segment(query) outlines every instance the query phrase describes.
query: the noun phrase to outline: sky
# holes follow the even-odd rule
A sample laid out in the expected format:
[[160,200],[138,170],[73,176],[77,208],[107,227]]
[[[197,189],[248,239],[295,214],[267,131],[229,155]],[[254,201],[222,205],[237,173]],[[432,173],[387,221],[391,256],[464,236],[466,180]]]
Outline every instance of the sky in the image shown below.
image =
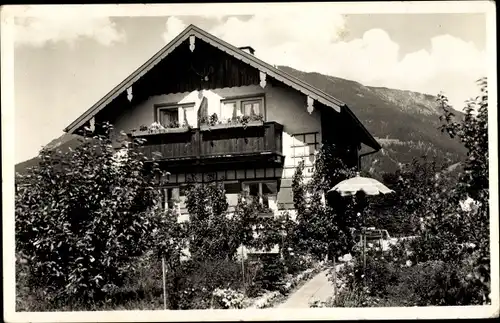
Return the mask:
[[251,45],[256,51],[255,55],[271,64],[288,66],[308,72],[316,72],[357,81],[365,85],[409,90],[436,95],[443,91],[455,107],[461,109],[464,101],[477,94],[476,80],[486,75],[486,16],[480,13],[432,14],[354,14],[310,7],[306,10],[280,13],[273,11],[244,15],[213,15],[121,17],[84,14],[70,8],[56,15],[24,17],[16,18],[14,51],[15,163],[34,157],[41,147],[61,135],[64,128],[147,60],[190,24],[194,24],[236,46]]

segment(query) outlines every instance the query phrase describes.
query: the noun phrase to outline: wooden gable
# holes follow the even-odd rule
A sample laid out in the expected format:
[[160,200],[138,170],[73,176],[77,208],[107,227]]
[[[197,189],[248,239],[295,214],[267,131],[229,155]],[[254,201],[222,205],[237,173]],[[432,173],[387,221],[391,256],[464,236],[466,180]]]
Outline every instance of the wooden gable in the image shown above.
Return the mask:
[[210,45],[202,40],[198,39],[194,50],[190,51],[188,39],[185,41],[168,56],[140,80],[134,84],[134,92],[147,96],[171,93],[186,92],[202,89],[212,89],[228,87],[237,87],[255,84],[259,84],[259,72],[258,70]]

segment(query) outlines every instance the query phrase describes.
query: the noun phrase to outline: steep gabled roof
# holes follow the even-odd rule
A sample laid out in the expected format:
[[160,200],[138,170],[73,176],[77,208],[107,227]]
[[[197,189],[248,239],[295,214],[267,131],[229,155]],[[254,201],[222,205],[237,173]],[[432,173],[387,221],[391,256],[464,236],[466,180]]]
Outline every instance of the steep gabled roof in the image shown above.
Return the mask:
[[365,135],[371,147],[377,150],[381,148],[378,143],[349,109],[345,103],[297,78],[281,70],[280,70],[248,53],[228,43],[193,25],[189,25],[186,29],[177,36],[134,72],[63,130],[66,132],[73,133],[125,91],[166,57],[182,43],[191,36],[198,38],[234,57],[265,73],[269,76],[287,85],[319,102],[340,112],[342,108],[346,110]]

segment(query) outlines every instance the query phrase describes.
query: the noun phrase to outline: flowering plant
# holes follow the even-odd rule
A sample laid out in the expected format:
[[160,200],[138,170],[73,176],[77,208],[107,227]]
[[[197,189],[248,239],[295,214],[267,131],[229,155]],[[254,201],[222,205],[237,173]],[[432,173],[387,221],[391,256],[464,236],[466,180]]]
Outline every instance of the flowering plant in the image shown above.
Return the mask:
[[222,289],[218,288],[213,291],[214,300],[223,308],[226,309],[238,309],[242,308],[243,300],[244,300],[244,296],[241,292],[230,289]]
[[264,308],[269,306],[273,300],[280,296],[282,294],[278,291],[272,291],[266,293],[257,300],[252,307],[255,308]]

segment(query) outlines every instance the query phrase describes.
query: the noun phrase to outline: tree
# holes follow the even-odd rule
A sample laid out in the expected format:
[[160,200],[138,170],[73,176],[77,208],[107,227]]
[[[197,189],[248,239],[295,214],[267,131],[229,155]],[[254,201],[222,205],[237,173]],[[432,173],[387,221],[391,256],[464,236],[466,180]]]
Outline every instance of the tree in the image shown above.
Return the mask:
[[411,163],[404,165],[394,173],[384,174],[384,183],[396,192],[387,196],[376,196],[371,198],[371,202],[367,211],[367,225],[386,229],[393,235],[415,235],[420,231],[421,223],[420,218],[427,218],[444,211],[443,207],[447,207],[448,203],[443,203],[439,199],[447,200],[446,192],[449,193],[456,183],[443,173],[443,168],[439,168],[435,159],[429,161],[426,156],[422,156],[420,159],[414,158]]
[[220,183],[213,182],[208,184],[193,184],[188,191],[186,203],[190,218],[188,225],[189,247],[193,260],[215,260],[232,259],[239,245],[234,219],[228,217],[227,213],[228,205],[223,187]]
[[467,242],[476,245],[476,264],[474,276],[477,283],[483,286],[483,295],[485,300],[489,300],[490,282],[490,258],[489,247],[490,243],[489,228],[489,162],[488,139],[488,86],[486,77],[477,81],[482,94],[472,100],[468,101],[464,110],[465,114],[462,120],[457,120],[447,99],[443,94],[437,97],[444,114],[440,118],[443,122],[441,130],[453,138],[458,138],[464,145],[467,150],[467,160],[463,162],[464,170],[460,177],[460,181],[455,190],[454,201],[463,200],[470,198],[476,202],[477,208],[472,212],[461,212],[461,235]]
[[334,194],[328,197],[328,204],[324,199],[326,192],[339,182],[354,175],[355,169],[346,167],[339,155],[338,147],[333,144],[326,142],[322,146],[315,159],[313,176],[309,183],[304,183],[303,172],[304,165],[302,161],[297,168],[292,181],[292,186],[295,210],[297,210],[297,224],[295,236],[297,247],[303,252],[311,253],[318,259],[323,259],[326,254],[337,257],[348,253],[355,244],[352,229],[359,228],[359,218],[353,206],[354,200],[343,198]]
[[[468,151],[466,160],[462,162],[464,170],[456,182],[450,179],[448,173],[436,170],[435,163],[415,162],[406,170],[399,173],[402,195],[406,206],[401,210],[408,216],[417,215],[421,225],[418,231],[420,237],[407,243],[406,247],[413,251],[410,260],[414,263],[433,261],[444,261],[457,268],[464,268],[472,263],[473,273],[466,279],[467,288],[481,291],[479,298],[487,302],[490,289],[489,218],[488,160],[487,87],[486,80],[480,80],[482,95],[468,102],[463,119],[458,120],[449,105],[446,97],[441,95],[437,98],[443,111],[441,130],[454,138],[458,138]],[[475,206],[468,210],[462,207],[462,202],[471,197]]]
[[83,143],[75,149],[66,152],[42,150],[39,155],[41,162],[25,176],[17,179],[29,185],[16,193],[16,250],[27,257],[30,271],[30,286],[43,290],[49,301],[78,301],[87,304],[102,299],[110,288],[122,285],[126,272],[134,269],[130,258],[142,255],[144,251],[151,247],[150,232],[154,229],[157,195],[152,186],[159,184],[163,173],[156,163],[147,163],[147,159],[131,145],[125,145],[121,160],[115,153],[109,135],[113,128],[108,124],[103,124],[103,133],[83,139]]

